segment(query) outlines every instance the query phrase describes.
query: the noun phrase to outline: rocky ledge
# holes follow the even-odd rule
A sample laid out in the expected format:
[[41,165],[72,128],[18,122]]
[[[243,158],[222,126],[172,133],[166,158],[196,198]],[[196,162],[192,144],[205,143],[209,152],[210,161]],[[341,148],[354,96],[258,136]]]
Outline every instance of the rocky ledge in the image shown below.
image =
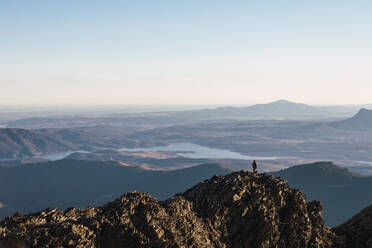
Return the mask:
[[305,195],[300,191],[290,188],[285,180],[264,174],[254,174],[244,171],[240,171],[224,176],[216,176],[197,185],[192,188],[165,201],[159,201],[148,194],[144,193],[131,192],[101,207],[96,208],[90,207],[82,209],[71,208],[64,211],[53,209],[47,209],[43,211],[22,216],[16,215],[7,218],[0,223],[0,248],[7,247],[100,248],[125,247],[130,248],[146,247],[150,248],[185,247],[211,248],[215,247],[234,248],[244,247],[267,248],[292,248],[341,247],[347,241],[348,226],[336,230],[339,236],[332,230],[323,224],[321,203],[317,201],[306,203]]

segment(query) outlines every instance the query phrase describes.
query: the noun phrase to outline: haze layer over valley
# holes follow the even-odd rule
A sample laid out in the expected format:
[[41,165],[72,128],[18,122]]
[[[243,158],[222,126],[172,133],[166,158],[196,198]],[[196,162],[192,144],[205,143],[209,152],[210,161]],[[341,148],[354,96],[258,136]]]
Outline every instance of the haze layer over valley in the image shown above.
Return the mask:
[[[83,114],[79,115],[49,116],[13,120],[5,123],[6,128],[0,129],[1,160],[8,162],[2,164],[16,164],[19,159],[29,161],[54,160],[63,158],[74,152],[84,152],[78,157],[86,159],[99,158],[102,150],[108,150],[101,159],[112,159],[127,162],[125,158],[114,155],[126,150],[130,153],[141,152],[148,155],[137,156],[137,162],[143,160],[143,156],[158,158],[162,156],[162,152],[173,146],[179,147],[173,151],[173,157],[186,161],[179,166],[196,163],[187,160],[194,158],[204,159],[203,162],[222,161],[237,168],[246,168],[252,159],[260,159],[261,171],[274,171],[297,164],[315,161],[332,161],[360,173],[369,174],[372,156],[369,151],[372,146],[371,112],[364,108],[359,111],[355,106],[330,106],[324,107],[312,106],[281,100],[272,103],[255,105],[248,107],[221,107],[213,109],[189,110],[166,112],[158,112],[115,114],[107,113],[87,116]],[[151,163],[145,166],[152,167]],[[111,157],[106,155],[111,153]]]

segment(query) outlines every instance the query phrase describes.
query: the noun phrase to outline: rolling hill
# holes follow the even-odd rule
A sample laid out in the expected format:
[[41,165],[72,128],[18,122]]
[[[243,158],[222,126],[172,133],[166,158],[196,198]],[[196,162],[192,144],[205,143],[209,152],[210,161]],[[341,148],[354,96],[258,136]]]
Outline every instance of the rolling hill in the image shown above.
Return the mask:
[[30,130],[10,128],[0,128],[0,159],[9,159],[31,157],[35,156],[41,153],[53,153],[65,151],[78,147],[62,140],[49,135],[42,134],[38,132]]

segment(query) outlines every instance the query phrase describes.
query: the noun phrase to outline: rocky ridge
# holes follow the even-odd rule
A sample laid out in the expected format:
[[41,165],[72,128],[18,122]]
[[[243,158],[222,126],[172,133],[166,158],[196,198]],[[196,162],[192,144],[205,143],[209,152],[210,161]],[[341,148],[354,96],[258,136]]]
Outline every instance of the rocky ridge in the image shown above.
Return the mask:
[[[318,200],[306,203],[305,195],[300,191],[290,188],[285,180],[269,175],[240,171],[224,176],[215,176],[197,185],[183,193],[164,201],[160,201],[146,193],[131,192],[99,208],[90,207],[81,209],[70,208],[64,211],[53,209],[47,209],[43,211],[22,216],[17,214],[7,218],[0,223],[0,247],[6,243],[18,242],[16,247],[75,247],[79,248],[144,247],[152,248],[161,247],[197,247],[226,248],[230,247],[283,248],[321,248],[340,247],[347,238],[336,236],[335,232],[324,225],[321,204]],[[341,230],[336,229],[339,235],[343,235]],[[349,232],[347,228],[343,232]]]

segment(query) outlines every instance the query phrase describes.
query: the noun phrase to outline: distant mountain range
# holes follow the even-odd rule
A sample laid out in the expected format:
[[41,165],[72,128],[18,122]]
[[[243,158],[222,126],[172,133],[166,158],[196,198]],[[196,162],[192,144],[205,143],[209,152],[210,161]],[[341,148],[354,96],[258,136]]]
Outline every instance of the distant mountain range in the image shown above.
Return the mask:
[[257,104],[252,106],[242,107],[221,107],[214,109],[207,109],[180,111],[169,111],[146,113],[138,113],[118,114],[90,115],[52,116],[33,118],[27,118],[10,121],[6,123],[7,127],[40,129],[45,128],[62,128],[81,127],[104,126],[118,127],[141,130],[171,125],[177,125],[191,123],[199,121],[204,121],[220,119],[253,120],[281,120],[285,119],[298,120],[319,120],[342,119],[347,118],[353,115],[357,112],[358,108],[354,106],[315,106],[292,102],[285,100],[281,100],[265,104]]
[[246,107],[221,107],[216,109],[194,110],[193,111],[177,112],[173,113],[173,115],[199,119],[227,119],[250,120],[262,120],[266,119],[275,120],[291,119],[292,120],[315,119],[321,119],[344,118],[348,117],[354,114],[356,110],[352,107],[330,106],[313,106],[300,103],[296,103],[285,100],[280,100],[266,104],[258,104]]
[[149,192],[154,196],[160,199],[164,199],[184,190],[201,181],[217,174],[226,174],[232,170],[217,164],[205,164],[190,168],[172,171],[162,171],[146,170],[139,167],[131,166],[125,166],[118,162],[112,161],[94,161],[72,160],[65,159],[60,161],[40,163],[34,163],[20,166],[6,167],[0,167],[0,200],[2,207],[0,207],[0,219],[15,212],[26,213],[47,207],[57,207],[63,209],[71,206],[84,207],[91,205],[99,205],[111,200],[119,196],[124,192],[135,190],[145,192]]
[[323,215],[327,225],[335,226],[342,223],[364,208],[372,204],[372,195],[370,194],[372,187],[372,176],[363,176],[352,173],[345,168],[337,166],[330,162],[318,162],[318,163],[299,165],[274,173],[274,175],[288,180],[290,186],[299,189],[305,193],[308,200],[320,200],[323,204]]
[[[296,103],[285,100],[280,100],[266,104],[259,104],[248,107],[242,108],[234,108],[236,115],[240,114],[250,116],[256,119],[309,119],[313,118],[315,119],[332,118],[344,116],[353,112],[349,109],[340,107],[318,107],[304,104],[300,103]],[[220,108],[222,109],[217,109],[217,111],[228,110],[228,108]]]

